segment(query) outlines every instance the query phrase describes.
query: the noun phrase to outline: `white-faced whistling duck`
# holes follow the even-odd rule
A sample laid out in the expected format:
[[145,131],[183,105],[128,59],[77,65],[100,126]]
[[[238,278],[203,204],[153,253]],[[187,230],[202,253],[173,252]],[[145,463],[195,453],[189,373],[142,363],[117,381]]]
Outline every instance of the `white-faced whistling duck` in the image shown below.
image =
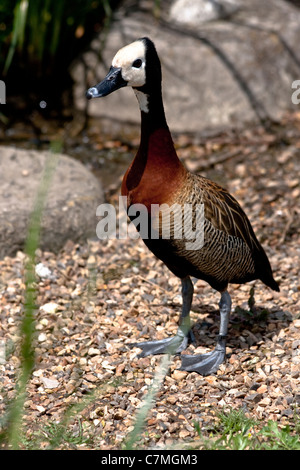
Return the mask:
[[[161,65],[153,41],[144,37],[120,49],[113,59],[111,68],[102,82],[88,90],[87,99],[105,96],[120,88],[128,85],[132,87],[137,97],[141,113],[141,138],[139,148],[123,179],[121,192],[127,199],[127,211],[133,205],[137,204],[145,210],[151,228],[150,232],[144,233],[137,227],[146,245],[156,257],[163,261],[172,273],[181,279],[183,304],[177,333],[174,337],[134,344],[142,349],[140,356],[165,353],[180,354],[194,338],[190,325],[190,311],[193,294],[193,285],[190,277],[204,280],[220,293],[220,321],[219,334],[215,348],[211,353],[200,355],[181,355],[182,370],[193,371],[206,375],[216,372],[220,364],[224,361],[226,349],[226,340],[231,304],[231,299],[227,289],[229,283],[241,284],[252,280],[259,279],[273,290],[279,291],[278,283],[274,280],[269,261],[264,250],[258,241],[247,217],[235,198],[217,184],[201,176],[190,173],[178,159],[166,120],[163,106],[161,86]],[[182,229],[183,218],[177,217],[174,208],[182,208],[190,205],[193,210],[190,218],[184,213],[186,225],[195,226],[195,207],[204,207],[202,229],[203,243],[196,247],[186,245],[190,238],[186,232],[181,236],[174,236],[176,229]],[[171,228],[169,237],[163,237],[162,212],[152,211],[152,207],[170,207]],[[156,232],[159,236],[150,236]]]

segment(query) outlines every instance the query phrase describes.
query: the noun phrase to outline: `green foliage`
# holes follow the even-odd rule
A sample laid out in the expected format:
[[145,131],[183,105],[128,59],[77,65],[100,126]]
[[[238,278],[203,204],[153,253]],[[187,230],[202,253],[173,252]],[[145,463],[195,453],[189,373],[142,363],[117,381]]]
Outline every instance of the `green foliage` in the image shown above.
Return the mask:
[[[268,439],[264,445],[264,449],[269,450],[300,450],[300,445],[299,434],[294,436],[291,432],[291,428],[288,425],[282,428],[279,428],[276,422],[268,421],[268,424],[262,428],[261,433],[262,435],[267,437]],[[298,429],[299,427],[299,418],[295,417],[298,422]]]
[[225,412],[217,413],[218,421],[213,431],[208,438],[202,433],[199,424],[195,422],[195,428],[201,438],[199,446],[203,449],[218,450],[300,450],[299,432],[299,417],[294,416],[295,426],[294,433],[288,425],[282,428],[275,421],[268,421],[267,425],[259,429],[259,423],[253,419],[246,416],[243,410],[230,410]]
[[[94,32],[94,26],[103,24],[103,18],[111,16],[111,0],[88,0],[84,2],[80,0],[63,0],[59,1],[51,0],[4,0],[0,8],[1,18],[1,38],[8,49],[8,54],[3,68],[6,74],[17,52],[18,57],[32,64],[38,64],[38,70],[43,73],[47,62],[55,63],[57,58],[60,63],[63,56],[67,61],[73,56],[72,51],[84,36]],[[87,30],[90,26],[91,31]]]
[[110,23],[112,12],[118,2],[118,0],[17,0],[2,0],[0,7],[0,76],[7,84],[7,96],[18,95],[26,105],[30,107],[30,103],[45,99],[52,108],[61,109],[61,96],[63,91],[71,89],[70,65],[91,41],[95,34],[106,30]]
[[201,447],[205,449],[216,450],[224,450],[228,449],[233,450],[242,450],[251,449],[253,446],[253,440],[251,430],[256,424],[254,420],[245,416],[243,410],[231,410],[228,412],[221,412],[216,414],[219,420],[218,424],[215,426],[213,431],[208,438],[202,434],[199,424],[195,423],[196,430],[201,438]]

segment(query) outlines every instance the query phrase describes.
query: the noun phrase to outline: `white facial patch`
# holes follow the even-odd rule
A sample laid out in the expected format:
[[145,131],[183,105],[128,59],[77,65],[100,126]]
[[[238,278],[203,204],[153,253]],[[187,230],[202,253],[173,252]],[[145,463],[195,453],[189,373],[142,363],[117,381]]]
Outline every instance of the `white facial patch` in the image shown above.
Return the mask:
[[[121,68],[122,78],[127,82],[129,86],[136,87],[140,87],[144,85],[146,81],[145,62],[145,46],[143,41],[136,41],[120,49],[115,56],[112,62],[112,66]],[[133,66],[134,62],[138,60],[140,58],[141,64],[139,67]]]
[[148,101],[148,95],[138,90],[134,89],[135,94],[138,100],[141,111],[147,113],[149,112]]

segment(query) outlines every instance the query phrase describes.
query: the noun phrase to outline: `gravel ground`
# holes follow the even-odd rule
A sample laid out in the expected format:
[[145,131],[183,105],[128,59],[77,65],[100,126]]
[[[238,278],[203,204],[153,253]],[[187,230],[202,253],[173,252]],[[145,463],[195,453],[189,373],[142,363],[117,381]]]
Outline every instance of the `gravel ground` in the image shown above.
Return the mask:
[[[223,135],[213,139],[195,141],[183,136],[176,139],[179,154],[189,168],[224,184],[238,199],[246,211],[269,256],[281,292],[275,293],[258,281],[243,285],[230,285],[233,307],[229,329],[227,359],[216,374],[207,377],[181,371],[179,358],[173,357],[167,374],[157,394],[157,399],[148,415],[146,428],[140,447],[167,446],[197,440],[194,422],[198,423],[203,432],[209,432],[215,424],[217,410],[243,408],[248,415],[262,422],[275,421],[281,426],[288,424],[293,428],[296,403],[300,401],[299,379],[300,365],[300,285],[299,278],[300,116],[291,117],[274,133],[260,128],[237,135]],[[118,449],[133,425],[135,414],[141,405],[163,356],[137,358],[138,349],[128,346],[134,341],[163,338],[176,332],[181,305],[180,283],[146,248],[140,240],[122,240],[90,241],[80,246],[70,242],[57,254],[39,251],[37,255],[38,289],[36,324],[36,365],[29,384],[25,410],[26,435],[27,439],[50,423],[58,422],[69,405],[86,399],[88,392],[95,392],[94,397],[72,422],[71,429],[74,434],[82,429],[91,434],[99,449]],[[0,260],[0,298],[1,312],[0,337],[2,348],[0,360],[0,413],[4,414],[8,402],[14,395],[19,362],[18,350],[19,324],[22,313],[24,293],[24,253],[18,252],[15,257]],[[219,296],[203,281],[195,283],[195,293],[191,316],[198,347],[189,346],[187,353],[207,352],[214,346],[219,324],[218,306]],[[255,313],[249,312],[248,301],[252,285],[255,289]],[[107,191],[108,200],[117,203],[119,184]]]

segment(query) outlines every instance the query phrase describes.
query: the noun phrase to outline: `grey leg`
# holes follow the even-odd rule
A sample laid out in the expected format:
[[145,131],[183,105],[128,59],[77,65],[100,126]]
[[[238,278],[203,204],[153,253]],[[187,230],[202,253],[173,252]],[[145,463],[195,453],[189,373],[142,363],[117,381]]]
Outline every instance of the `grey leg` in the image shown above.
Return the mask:
[[190,330],[190,311],[194,290],[192,282],[189,277],[181,279],[182,287],[182,296],[183,302],[181,316],[180,314],[179,326],[176,335],[173,337],[155,341],[150,341],[132,344],[131,346],[141,348],[142,350],[138,357],[143,357],[149,355],[162,354],[166,353],[171,354],[178,354],[186,348],[190,340],[193,341],[193,336]]
[[[194,290],[193,284],[189,277],[187,277],[181,280],[182,286],[182,302],[183,300],[182,310],[179,322],[179,326],[177,334],[183,333],[186,338],[190,335],[191,337],[192,333],[191,331],[190,312]],[[182,348],[183,351],[186,348]]]
[[219,334],[216,347],[212,352],[206,354],[193,356],[191,355],[182,355],[182,365],[181,370],[194,371],[204,375],[209,375],[217,371],[220,364],[224,361],[226,352],[226,339],[231,308],[231,299],[227,290],[221,293],[221,299],[219,304],[220,310],[220,323]]

